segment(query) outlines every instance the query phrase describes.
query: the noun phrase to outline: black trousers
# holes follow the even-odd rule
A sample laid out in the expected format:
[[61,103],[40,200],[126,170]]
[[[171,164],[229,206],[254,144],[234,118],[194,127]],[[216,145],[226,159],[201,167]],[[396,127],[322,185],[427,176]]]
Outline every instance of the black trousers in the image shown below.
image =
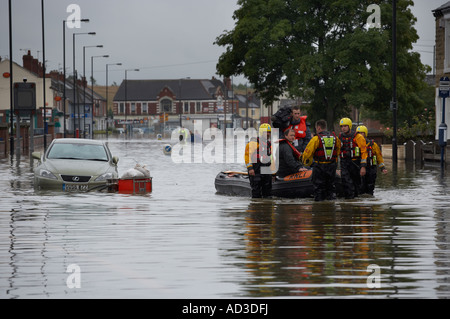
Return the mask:
[[350,159],[341,159],[341,177],[343,192],[346,199],[350,199],[358,196],[360,192],[361,185],[360,166],[360,161],[358,160],[354,161]]
[[375,165],[371,165],[373,166],[368,166],[366,169],[366,175],[362,178],[361,193],[364,194],[374,195],[375,184],[377,176],[377,171],[378,167]]
[[252,176],[249,175],[250,184],[252,189],[252,198],[266,198],[271,196],[272,190],[272,175],[270,174],[261,174],[261,172],[260,168],[256,168],[255,170],[255,174],[256,175]]
[[331,200],[336,199],[336,195],[335,184],[336,175],[337,163],[323,164],[315,163],[313,167],[313,172],[312,179],[314,187],[314,197],[315,201]]

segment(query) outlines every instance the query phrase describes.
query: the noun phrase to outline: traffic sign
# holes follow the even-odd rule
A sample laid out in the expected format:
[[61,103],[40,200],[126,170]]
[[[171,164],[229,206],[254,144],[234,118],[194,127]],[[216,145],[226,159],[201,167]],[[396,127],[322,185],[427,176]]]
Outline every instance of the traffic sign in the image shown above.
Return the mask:
[[442,98],[446,98],[450,96],[450,79],[447,77],[442,77],[441,79],[440,77],[439,90],[439,96]]
[[17,82],[19,83],[14,83],[14,111],[22,113],[30,113],[36,111],[36,85],[35,83]]

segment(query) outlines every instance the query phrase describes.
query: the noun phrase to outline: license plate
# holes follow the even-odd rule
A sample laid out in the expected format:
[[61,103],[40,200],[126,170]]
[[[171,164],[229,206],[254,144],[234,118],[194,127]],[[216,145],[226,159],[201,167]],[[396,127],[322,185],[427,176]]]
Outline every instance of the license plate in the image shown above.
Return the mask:
[[71,192],[84,191],[88,191],[88,185],[84,184],[63,184],[63,191]]

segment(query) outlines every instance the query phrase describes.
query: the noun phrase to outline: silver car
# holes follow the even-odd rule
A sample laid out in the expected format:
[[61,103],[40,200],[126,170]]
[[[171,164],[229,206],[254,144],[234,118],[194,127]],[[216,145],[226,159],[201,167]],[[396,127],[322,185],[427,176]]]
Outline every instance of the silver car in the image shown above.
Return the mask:
[[39,152],[33,152],[32,157],[41,161],[34,171],[34,183],[35,189],[40,190],[52,189],[53,190],[81,192],[95,190],[100,190],[106,188],[107,179],[118,179],[117,157],[113,157],[106,143],[95,140],[64,138],[66,139],[55,139],[48,148],[44,155]]

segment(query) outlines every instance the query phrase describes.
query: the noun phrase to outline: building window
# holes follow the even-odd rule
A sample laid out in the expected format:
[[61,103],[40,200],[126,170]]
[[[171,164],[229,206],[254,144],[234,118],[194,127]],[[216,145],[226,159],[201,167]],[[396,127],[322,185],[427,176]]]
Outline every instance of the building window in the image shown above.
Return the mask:
[[172,113],[172,101],[169,99],[165,99],[160,101],[161,111],[161,113]]
[[196,102],[196,113],[201,113],[202,109],[201,108],[201,102]]
[[445,32],[444,47],[445,51],[444,60],[444,73],[450,73],[450,19],[446,19],[445,22]]
[[131,112],[132,114],[136,113],[136,103],[131,103]]
[[184,113],[189,113],[189,102],[184,102]]
[[124,114],[125,112],[125,107],[124,103],[120,103],[120,107],[119,114]]
[[146,102],[142,103],[142,113],[147,114],[148,114],[148,103],[144,103]]

